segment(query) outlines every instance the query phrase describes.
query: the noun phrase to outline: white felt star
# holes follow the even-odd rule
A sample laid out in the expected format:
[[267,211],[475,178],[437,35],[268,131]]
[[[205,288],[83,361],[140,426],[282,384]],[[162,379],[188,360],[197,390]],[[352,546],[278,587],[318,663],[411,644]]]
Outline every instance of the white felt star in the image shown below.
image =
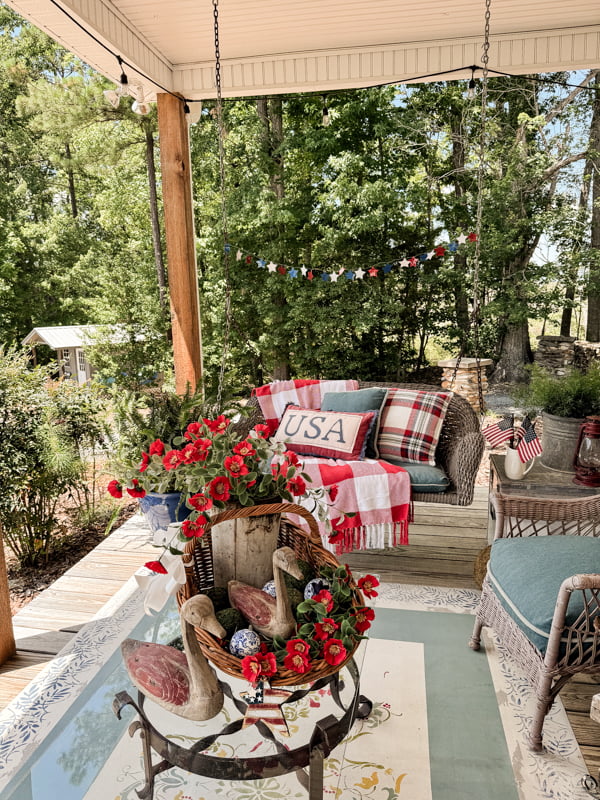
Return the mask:
[[333,273],[329,273],[329,280],[332,282],[337,282],[339,275],[338,273],[332,272]]
[[365,273],[366,272],[359,267],[355,272],[355,277],[358,279],[362,279]]
[[435,253],[436,252],[432,250],[427,253],[427,259],[430,260],[434,257]]
[[404,258],[400,263],[400,266],[403,267],[408,267],[410,263],[408,259]]
[[242,251],[238,250],[236,254],[236,261],[240,261],[241,260],[243,255]]
[[307,274],[307,268],[304,266],[302,266],[301,269],[301,273],[305,278]]
[[268,271],[272,273],[276,271],[277,267],[277,264],[271,261],[267,266]]
[[459,244],[463,244],[466,243],[467,240],[467,236],[464,234],[460,234],[457,238],[457,240]]

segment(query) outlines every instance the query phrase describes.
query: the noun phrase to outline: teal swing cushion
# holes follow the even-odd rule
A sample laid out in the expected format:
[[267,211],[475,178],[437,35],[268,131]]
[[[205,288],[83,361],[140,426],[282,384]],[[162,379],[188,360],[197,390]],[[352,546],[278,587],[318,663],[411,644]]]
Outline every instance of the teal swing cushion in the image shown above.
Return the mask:
[[411,462],[397,461],[396,464],[404,469],[408,472],[412,489],[414,493],[442,493],[448,490],[450,484],[450,480],[442,469],[436,466],[432,466],[427,464],[418,464]]
[[[503,539],[494,540],[488,566],[488,577],[495,593],[503,607],[534,645],[542,654],[546,652],[555,607],[559,590],[564,579],[577,574],[600,573],[600,539],[589,536],[565,535],[553,535]],[[566,618],[567,624],[574,623],[583,610],[583,597],[581,592],[574,591],[569,601]]]

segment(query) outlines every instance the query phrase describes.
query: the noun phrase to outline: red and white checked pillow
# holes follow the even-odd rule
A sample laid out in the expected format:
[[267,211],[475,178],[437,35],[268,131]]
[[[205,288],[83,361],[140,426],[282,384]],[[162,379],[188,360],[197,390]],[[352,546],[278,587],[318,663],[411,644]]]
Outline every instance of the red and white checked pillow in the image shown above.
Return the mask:
[[383,409],[377,444],[381,458],[392,463],[413,462],[435,465],[435,452],[445,415],[452,396],[451,392],[434,392],[404,389],[390,389]]

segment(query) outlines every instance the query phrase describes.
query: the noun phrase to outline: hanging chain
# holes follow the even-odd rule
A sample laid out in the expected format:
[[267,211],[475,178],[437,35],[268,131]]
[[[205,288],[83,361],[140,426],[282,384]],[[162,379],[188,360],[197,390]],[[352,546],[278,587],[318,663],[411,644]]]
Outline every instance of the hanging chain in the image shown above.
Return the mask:
[[[479,412],[482,417],[484,413],[483,381],[482,379],[479,346],[480,307],[479,298],[479,279],[481,248],[481,240],[486,144],[487,133],[486,126],[487,120],[488,72],[490,41],[491,0],[486,0],[485,7],[484,40],[482,50],[482,62],[483,66],[481,102],[481,120],[478,150],[477,193],[476,222],[475,231],[476,235],[475,248],[473,260],[473,309],[469,326],[473,329],[473,346],[477,372]],[[454,386],[464,350],[465,338],[456,362],[450,382],[450,390]]]
[[218,0],[213,0],[214,34],[216,96],[216,111],[218,131],[218,146],[222,224],[224,270],[225,276],[225,329],[217,395],[217,411],[220,411],[226,364],[228,352],[232,320],[231,301],[231,287],[229,261],[228,225],[226,203],[225,156],[224,138],[225,134],[223,115],[219,22]]

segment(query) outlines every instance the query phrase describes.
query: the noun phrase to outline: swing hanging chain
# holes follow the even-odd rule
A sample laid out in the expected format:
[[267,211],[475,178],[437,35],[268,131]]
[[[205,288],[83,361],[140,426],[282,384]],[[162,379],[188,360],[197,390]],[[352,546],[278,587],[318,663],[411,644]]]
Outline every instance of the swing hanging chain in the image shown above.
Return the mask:
[[213,0],[214,34],[216,98],[216,112],[218,131],[218,147],[223,245],[223,252],[225,280],[225,328],[217,394],[217,410],[220,410],[232,322],[230,270],[229,265],[228,225],[226,203],[224,130],[222,92],[218,0]]
[[[485,168],[487,109],[487,93],[490,37],[491,0],[485,0],[484,39],[482,49],[482,65],[483,63],[481,102],[481,120],[478,150],[477,191],[476,224],[475,229],[476,237],[473,264],[473,309],[471,317],[471,326],[473,330],[473,341],[477,372],[479,412],[483,420],[484,410],[483,386],[479,350],[479,330],[480,320],[479,297],[479,281],[483,200],[483,193],[485,173]],[[450,390],[454,386],[467,339],[463,338],[463,343],[456,362],[450,383]]]

